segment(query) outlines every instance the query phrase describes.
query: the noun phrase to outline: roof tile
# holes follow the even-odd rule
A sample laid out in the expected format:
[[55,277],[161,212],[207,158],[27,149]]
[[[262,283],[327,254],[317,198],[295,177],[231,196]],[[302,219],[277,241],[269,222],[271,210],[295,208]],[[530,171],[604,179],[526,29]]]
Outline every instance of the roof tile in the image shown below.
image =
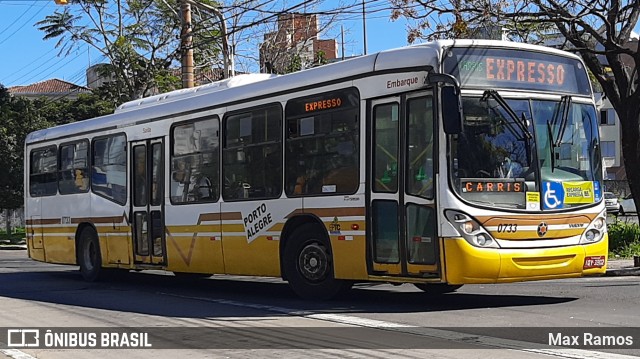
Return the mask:
[[51,79],[28,85],[8,87],[8,91],[11,93],[16,95],[25,94],[64,94],[72,92],[83,93],[90,93],[91,91],[89,88],[58,79]]

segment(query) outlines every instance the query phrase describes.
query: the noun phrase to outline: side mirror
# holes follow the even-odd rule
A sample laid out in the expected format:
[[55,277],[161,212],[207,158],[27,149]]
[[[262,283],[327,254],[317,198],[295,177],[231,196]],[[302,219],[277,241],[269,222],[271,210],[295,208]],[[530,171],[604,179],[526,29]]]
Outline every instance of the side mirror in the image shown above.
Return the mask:
[[431,72],[428,76],[428,82],[432,84],[447,84],[440,87],[441,91],[440,94],[441,98],[443,122],[444,132],[449,135],[460,134],[463,130],[462,118],[463,118],[459,84],[456,78],[449,74],[435,73]]
[[441,88],[441,98],[443,122],[444,132],[449,135],[459,134],[463,131],[461,99],[458,91],[452,86],[446,86]]

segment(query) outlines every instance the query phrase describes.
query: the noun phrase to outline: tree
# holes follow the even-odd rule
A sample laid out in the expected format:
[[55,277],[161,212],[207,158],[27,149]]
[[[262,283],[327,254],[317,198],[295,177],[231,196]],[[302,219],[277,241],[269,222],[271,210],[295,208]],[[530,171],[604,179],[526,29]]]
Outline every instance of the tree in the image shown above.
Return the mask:
[[[174,9],[179,9],[176,0],[135,0],[112,2],[104,0],[72,0],[69,5],[36,23],[45,34],[44,39],[58,39],[56,46],[61,49],[59,55],[66,56],[81,45],[87,45],[99,51],[109,62],[98,69],[101,75],[112,80],[102,94],[112,96],[113,101],[119,103],[143,97],[158,91],[165,92],[179,87],[180,82],[178,77],[171,74],[173,68],[179,68],[178,60],[180,56],[180,16]],[[216,42],[209,41],[201,45],[215,53]],[[199,24],[201,20],[196,13],[192,23]]]
[[[632,31],[637,24],[640,14],[640,0],[518,0],[511,2],[499,0],[453,0],[449,1],[421,0],[391,0],[394,8],[392,19],[403,17],[411,22],[408,40],[412,42],[419,38],[453,38],[469,36],[469,29],[494,27],[516,29],[508,35],[513,39],[531,42],[540,42],[554,30],[557,38],[565,38],[565,48],[579,54],[618,114],[622,131],[622,151],[628,181],[637,209],[640,204],[640,105],[640,95],[637,70],[640,63],[640,54],[637,40],[631,40]],[[536,26],[545,30],[523,34],[515,30]]]
[[5,209],[7,234],[10,232],[9,214],[11,210],[19,208],[23,205],[23,156],[24,140],[27,134],[34,129],[46,127],[47,123],[37,116],[35,107],[29,100],[21,98],[15,98],[10,95],[7,89],[0,85],[0,168],[4,169],[0,180],[0,209]]
[[[114,111],[111,104],[92,94],[82,94],[75,100],[63,99],[54,100],[42,98],[31,101],[25,98],[13,96],[0,84],[0,168],[4,169],[0,180],[0,209],[5,209],[9,219],[9,211],[19,208],[23,205],[24,191],[23,187],[24,179],[24,144],[26,137],[30,132],[53,126],[105,115]],[[10,232],[9,224],[7,220],[7,232]]]

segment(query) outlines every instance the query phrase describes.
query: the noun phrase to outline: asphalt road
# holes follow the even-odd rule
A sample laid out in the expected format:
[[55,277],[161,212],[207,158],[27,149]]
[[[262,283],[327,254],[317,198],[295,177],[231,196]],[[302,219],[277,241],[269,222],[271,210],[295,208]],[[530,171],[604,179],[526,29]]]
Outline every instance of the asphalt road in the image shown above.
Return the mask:
[[[0,322],[2,327],[51,329],[55,331],[63,327],[103,331],[108,328],[122,331],[122,327],[134,327],[151,332],[154,349],[89,349],[0,349],[0,353],[13,358],[65,358],[69,357],[102,358],[113,356],[171,358],[178,356],[199,357],[273,357],[282,358],[315,357],[386,358],[390,357],[483,358],[537,358],[560,357],[583,358],[620,358],[640,356],[640,344],[638,300],[640,276],[588,278],[495,285],[471,285],[463,287],[458,293],[440,296],[429,296],[409,285],[359,285],[342,299],[328,302],[303,301],[295,297],[286,284],[279,279],[264,279],[218,276],[203,280],[185,280],[160,271],[133,272],[107,282],[89,283],[81,281],[75,267],[43,264],[27,259],[25,251],[0,251]],[[567,349],[537,345],[539,339],[583,336],[587,333],[631,337],[636,342],[626,349],[614,346],[590,347],[566,345]]]

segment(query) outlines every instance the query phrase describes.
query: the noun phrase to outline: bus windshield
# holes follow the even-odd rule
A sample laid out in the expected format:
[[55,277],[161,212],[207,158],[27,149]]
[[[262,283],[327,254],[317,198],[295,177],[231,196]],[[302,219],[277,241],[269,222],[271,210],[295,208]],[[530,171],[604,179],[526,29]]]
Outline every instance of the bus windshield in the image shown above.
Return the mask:
[[559,209],[589,204],[599,201],[602,176],[595,107],[591,104],[572,103],[568,95],[557,101],[544,100],[510,99],[499,101],[502,97],[488,96],[481,97],[464,97],[462,101],[464,117],[464,129],[462,133],[452,138],[452,182],[454,189],[463,199],[481,205],[514,209],[528,209],[527,193],[537,193],[540,203],[532,208],[546,210]]

